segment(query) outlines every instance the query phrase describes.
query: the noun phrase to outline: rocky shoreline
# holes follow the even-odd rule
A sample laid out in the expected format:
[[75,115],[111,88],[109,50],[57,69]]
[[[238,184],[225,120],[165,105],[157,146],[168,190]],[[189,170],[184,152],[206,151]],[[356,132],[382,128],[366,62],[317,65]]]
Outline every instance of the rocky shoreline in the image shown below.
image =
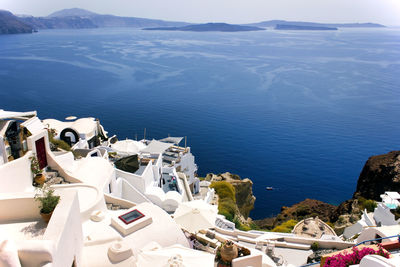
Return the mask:
[[357,186],[352,198],[343,202],[338,206],[334,206],[318,200],[307,199],[290,207],[282,207],[280,213],[275,217],[267,218],[253,221],[256,225],[263,229],[271,230],[278,225],[292,219],[299,220],[309,217],[313,217],[317,216],[322,220],[330,224],[339,235],[343,232],[344,228],[356,222],[360,217],[363,210],[373,208],[373,203],[380,200],[380,195],[387,191],[400,191],[400,151],[392,151],[382,155],[371,156],[366,162],[362,170],[358,179]]
[[250,212],[254,207],[255,198],[252,192],[252,187],[253,183],[249,178],[242,179],[237,175],[229,173],[219,174],[208,174],[204,179],[211,182],[227,182],[234,186],[236,207],[235,210],[236,220],[252,228],[256,228],[266,230],[271,230],[277,226],[290,220],[299,221],[306,218],[319,216],[319,218],[330,225],[336,232],[339,236],[344,230],[344,228],[356,222],[360,217],[364,209],[373,209],[375,201],[380,201],[380,195],[387,191],[400,191],[400,151],[392,151],[386,154],[373,156],[366,161],[358,179],[357,186],[352,198],[343,202],[338,207],[315,199],[306,199],[289,207],[283,206],[280,213],[275,217],[269,217],[259,220],[252,220],[249,216]]

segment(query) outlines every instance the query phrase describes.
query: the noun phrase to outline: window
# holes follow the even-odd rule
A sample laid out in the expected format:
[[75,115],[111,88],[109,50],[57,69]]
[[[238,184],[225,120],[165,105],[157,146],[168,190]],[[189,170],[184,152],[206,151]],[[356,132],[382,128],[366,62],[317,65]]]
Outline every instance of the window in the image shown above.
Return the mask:
[[27,140],[23,141],[22,145],[23,147],[23,151],[26,152],[28,150],[27,141],[25,141]]
[[12,147],[8,146],[6,148],[6,153],[7,157],[10,157],[11,155],[11,148]]
[[129,224],[139,219],[144,217],[145,215],[140,212],[136,209],[117,217],[120,219],[126,224]]

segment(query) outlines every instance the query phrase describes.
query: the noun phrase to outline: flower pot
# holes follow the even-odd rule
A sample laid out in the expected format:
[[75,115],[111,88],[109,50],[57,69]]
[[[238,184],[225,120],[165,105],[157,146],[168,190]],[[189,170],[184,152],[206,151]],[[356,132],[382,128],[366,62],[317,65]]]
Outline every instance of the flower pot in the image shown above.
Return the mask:
[[227,262],[231,262],[233,259],[238,257],[238,249],[236,245],[229,241],[223,245],[220,250],[221,258],[223,261]]
[[35,183],[40,184],[38,185],[43,185],[45,183],[46,179],[46,177],[42,174],[37,174],[34,179]]
[[40,213],[42,218],[45,223],[48,223],[52,215],[53,211],[49,213],[44,213],[41,211]]

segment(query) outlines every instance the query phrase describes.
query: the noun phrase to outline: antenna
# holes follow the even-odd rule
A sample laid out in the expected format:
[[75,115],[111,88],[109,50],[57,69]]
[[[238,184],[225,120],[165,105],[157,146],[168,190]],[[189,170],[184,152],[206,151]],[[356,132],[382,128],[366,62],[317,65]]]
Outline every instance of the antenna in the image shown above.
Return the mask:
[[135,138],[136,142],[138,138],[137,136],[137,133],[135,133]]
[[185,151],[187,147],[187,136],[185,136]]
[[144,142],[146,139],[146,128],[144,128]]

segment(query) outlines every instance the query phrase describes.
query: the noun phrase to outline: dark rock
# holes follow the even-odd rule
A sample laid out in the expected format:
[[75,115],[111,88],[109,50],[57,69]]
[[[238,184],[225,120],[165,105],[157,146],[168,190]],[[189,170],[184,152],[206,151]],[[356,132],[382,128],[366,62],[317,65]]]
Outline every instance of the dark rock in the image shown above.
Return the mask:
[[400,151],[393,151],[386,154],[374,156],[370,157],[364,166],[358,180],[356,190],[352,198],[363,197],[367,199],[380,200],[380,195],[387,191],[400,191]]
[[253,224],[254,223],[259,227],[262,229],[266,229],[270,230],[274,228],[275,217],[270,217],[259,220],[253,220]]
[[267,218],[260,220],[254,220],[253,222],[261,228],[264,229],[271,229],[289,220],[293,219],[299,221],[306,218],[310,217],[314,217],[318,216],[321,220],[326,222],[330,221],[331,214],[335,211],[337,207],[333,205],[317,200],[311,199],[305,199],[304,201],[300,202],[289,207],[283,206],[280,213],[274,218]]

